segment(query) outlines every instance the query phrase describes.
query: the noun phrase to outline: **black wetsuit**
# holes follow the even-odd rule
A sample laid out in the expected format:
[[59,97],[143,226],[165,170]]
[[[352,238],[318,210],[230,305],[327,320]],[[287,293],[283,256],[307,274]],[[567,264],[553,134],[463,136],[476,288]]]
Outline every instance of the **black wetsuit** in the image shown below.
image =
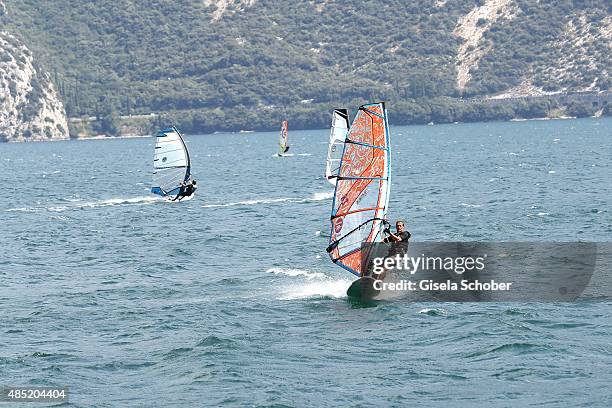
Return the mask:
[[181,187],[179,191],[179,192],[173,201],[180,200],[185,197],[187,197],[193,194],[197,188],[197,187],[192,184],[188,184]]
[[398,254],[402,255],[407,253],[408,245],[408,241],[411,235],[407,230],[402,232],[394,235],[398,236],[402,239],[399,241],[392,241],[389,236],[382,241],[390,244],[391,242],[391,247],[389,251],[389,255],[392,256]]
[[188,185],[184,187],[184,190],[182,194],[184,197],[192,195],[195,191],[195,187],[192,184],[188,184]]

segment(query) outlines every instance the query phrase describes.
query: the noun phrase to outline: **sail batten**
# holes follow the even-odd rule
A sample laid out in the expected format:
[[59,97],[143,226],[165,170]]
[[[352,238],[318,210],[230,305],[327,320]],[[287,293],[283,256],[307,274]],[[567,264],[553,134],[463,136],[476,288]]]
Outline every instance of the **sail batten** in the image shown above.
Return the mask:
[[174,127],[162,131],[157,134],[154,159],[153,181],[151,191],[152,193],[160,195],[164,197],[178,194],[181,182],[186,182],[190,177],[190,159],[188,151],[180,132]]
[[382,240],[382,230],[381,225],[386,216],[389,195],[390,173],[389,136],[386,110],[383,102],[361,106],[350,127],[342,136],[341,152],[336,171],[330,164],[332,145],[339,136],[334,134],[333,125],[328,156],[327,176],[331,183],[335,183],[335,187],[331,218],[331,233],[328,251],[332,260],[340,266],[358,276],[361,274],[361,244],[369,242],[377,242]]

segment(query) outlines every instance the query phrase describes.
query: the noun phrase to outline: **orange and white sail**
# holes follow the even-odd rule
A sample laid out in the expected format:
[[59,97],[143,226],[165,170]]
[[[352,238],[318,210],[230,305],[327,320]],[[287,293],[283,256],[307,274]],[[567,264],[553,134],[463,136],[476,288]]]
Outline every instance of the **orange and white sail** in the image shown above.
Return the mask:
[[382,223],[386,216],[390,189],[390,171],[389,134],[387,116],[384,102],[361,105],[344,140],[342,153],[337,174],[335,176],[336,184],[331,215],[331,228],[330,243],[327,249],[333,262],[356,275],[361,276],[361,244],[382,241]]

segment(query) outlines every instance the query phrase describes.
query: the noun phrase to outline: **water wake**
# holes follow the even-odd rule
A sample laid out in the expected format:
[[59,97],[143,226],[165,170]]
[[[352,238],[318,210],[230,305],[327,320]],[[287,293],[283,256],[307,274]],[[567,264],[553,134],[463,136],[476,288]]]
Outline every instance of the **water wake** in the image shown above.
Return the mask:
[[308,156],[312,156],[312,154],[310,153],[283,153],[282,156],[277,155],[279,154],[275,154],[271,157],[279,158],[280,157],[288,157],[303,156],[301,157]]
[[149,204],[157,202],[161,202],[163,199],[159,197],[155,196],[140,196],[142,197],[124,198],[115,198],[98,201],[82,203],[78,204],[77,207],[88,208],[103,207],[107,206],[124,205],[138,205]]
[[323,279],[321,278],[326,278],[326,275],[320,272],[311,272],[306,270],[289,268],[270,268],[265,272],[272,273],[276,275],[284,275],[292,277],[300,276],[304,276],[309,280],[316,278]]
[[249,206],[273,204],[290,202],[295,203],[304,203],[320,201],[331,199],[333,196],[333,192],[316,192],[307,198],[288,197],[282,198],[270,198],[264,199],[248,200],[233,202],[202,205],[201,208],[217,208],[222,207],[245,206]]
[[271,204],[285,202],[295,201],[295,199],[289,198],[279,198],[275,199],[269,199],[249,200],[234,202],[219,204],[213,204],[203,205],[202,208],[213,208],[221,207],[244,206],[248,206],[264,204]]
[[346,297],[346,291],[352,282],[352,280],[347,278],[336,278],[328,276],[323,273],[301,269],[291,268],[271,268],[266,271],[277,275],[282,275],[292,279],[294,282],[277,287],[279,291],[278,296],[278,300],[290,300],[314,298],[341,298]]
[[80,199],[67,199],[70,203],[69,205],[41,206],[27,207],[11,208],[4,211],[8,212],[32,212],[32,213],[45,211],[54,212],[61,212],[78,209],[83,209],[127,205],[144,205],[164,201],[161,198],[153,196],[140,196],[142,197],[122,198],[114,198],[89,202],[81,202]]

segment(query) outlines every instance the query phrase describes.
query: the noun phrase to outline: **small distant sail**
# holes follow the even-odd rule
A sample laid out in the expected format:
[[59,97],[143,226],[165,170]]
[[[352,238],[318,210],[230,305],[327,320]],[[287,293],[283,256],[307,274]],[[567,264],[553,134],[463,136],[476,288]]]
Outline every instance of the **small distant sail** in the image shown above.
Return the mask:
[[336,185],[336,177],[338,176],[340,168],[340,164],[344,146],[345,139],[349,128],[349,124],[348,109],[335,109],[333,112],[331,130],[329,142],[326,166],[326,178],[331,184]]
[[382,221],[386,216],[389,197],[390,175],[389,135],[386,109],[384,103],[374,103],[361,106],[346,136],[336,181],[331,217],[331,230],[330,243],[327,249],[333,262],[359,277],[361,273],[361,243],[382,241]]
[[162,131],[157,134],[155,147],[153,180],[152,185],[151,192],[164,197],[178,195],[180,190],[180,183],[188,181],[190,177],[190,159],[188,151],[180,132],[174,127]]
[[289,150],[288,139],[288,123],[285,119],[285,121],[282,121],[279,140],[279,155],[281,155],[285,153]]

